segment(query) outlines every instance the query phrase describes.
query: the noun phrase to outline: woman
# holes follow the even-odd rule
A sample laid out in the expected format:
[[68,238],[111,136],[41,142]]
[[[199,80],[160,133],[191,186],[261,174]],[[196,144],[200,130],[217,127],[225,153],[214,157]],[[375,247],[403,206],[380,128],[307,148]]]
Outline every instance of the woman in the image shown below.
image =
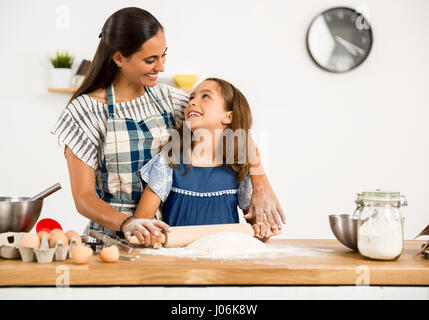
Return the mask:
[[[162,25],[148,12],[142,9],[132,7],[122,9],[116,12],[107,19],[99,36],[101,40],[85,80],[71,99],[52,131],[66,147],[64,151],[68,166],[73,196],[77,210],[91,221],[87,229],[92,230],[101,230],[112,235],[118,235],[118,231],[137,235],[141,241],[149,245],[162,229],[168,231],[169,226],[159,220],[131,219],[144,188],[136,172],[155,155],[160,152],[162,145],[166,143],[169,136],[167,129],[182,127],[184,116],[183,112],[188,103],[189,97],[185,92],[167,85],[157,83],[158,73],[163,72],[167,47]],[[281,228],[280,218],[285,224],[285,218],[279,202],[264,174],[251,175],[253,191],[248,218],[256,216],[258,223],[269,223],[272,228]],[[253,170],[259,170],[263,167],[259,163],[254,166]]]

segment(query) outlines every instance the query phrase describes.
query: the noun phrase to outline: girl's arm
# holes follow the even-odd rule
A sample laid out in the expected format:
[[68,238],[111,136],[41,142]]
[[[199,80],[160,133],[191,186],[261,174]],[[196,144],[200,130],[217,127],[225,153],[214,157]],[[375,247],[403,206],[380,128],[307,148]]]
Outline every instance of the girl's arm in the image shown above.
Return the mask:
[[144,190],[140,199],[134,215],[138,219],[152,219],[155,217],[157,209],[159,208],[161,201],[157,194],[147,185]]
[[[155,218],[156,212],[161,202],[161,201],[157,194],[147,185],[146,185],[134,214],[135,222],[144,221],[143,219],[147,219],[151,220]],[[135,236],[147,247],[151,246],[155,248],[161,248],[161,242],[162,236],[160,228],[152,234],[143,231],[137,230],[134,231]],[[167,225],[161,221],[156,222],[165,225]]]

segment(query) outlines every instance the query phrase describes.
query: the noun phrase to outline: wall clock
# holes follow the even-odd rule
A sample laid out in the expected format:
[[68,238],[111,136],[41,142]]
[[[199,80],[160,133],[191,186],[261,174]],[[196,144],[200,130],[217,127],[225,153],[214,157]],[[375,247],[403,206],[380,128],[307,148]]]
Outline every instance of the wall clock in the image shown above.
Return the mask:
[[307,49],[311,57],[318,66],[327,71],[340,73],[348,71],[353,69],[360,65],[368,56],[372,46],[373,40],[372,30],[366,18],[360,13],[353,9],[344,7],[337,7],[325,11],[315,17],[311,23],[307,33]]

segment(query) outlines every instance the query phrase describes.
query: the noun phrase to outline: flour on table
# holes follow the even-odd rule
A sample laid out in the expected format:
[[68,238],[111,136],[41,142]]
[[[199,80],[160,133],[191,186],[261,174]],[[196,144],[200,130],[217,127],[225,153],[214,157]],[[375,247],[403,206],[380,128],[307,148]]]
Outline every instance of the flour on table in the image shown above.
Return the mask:
[[213,253],[213,254],[222,252],[225,253],[255,253],[267,251],[266,250],[265,244],[259,240],[249,235],[240,233],[232,232],[221,232],[214,234],[203,237],[190,244],[186,247],[188,250],[197,251],[208,253]]
[[310,248],[291,246],[277,245],[263,242],[255,238],[245,234],[229,232],[221,232],[216,234],[210,235],[199,239],[185,247],[181,248],[165,248],[155,249],[151,248],[139,249],[140,253],[145,254],[177,257],[196,258],[227,259],[241,259],[270,258],[294,256],[315,256],[329,254],[335,250],[319,248]]

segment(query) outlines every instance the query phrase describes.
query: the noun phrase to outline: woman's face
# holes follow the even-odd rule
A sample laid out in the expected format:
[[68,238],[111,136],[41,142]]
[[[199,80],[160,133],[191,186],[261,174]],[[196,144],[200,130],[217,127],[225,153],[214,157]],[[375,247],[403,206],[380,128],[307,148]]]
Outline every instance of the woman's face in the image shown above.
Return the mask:
[[140,50],[136,52],[127,58],[123,57],[119,52],[115,52],[114,59],[119,66],[123,76],[131,82],[145,86],[151,87],[156,85],[158,80],[158,73],[164,71],[164,65],[166,58],[166,53],[167,47],[164,32],[160,29],[157,34],[148,40],[141,46]]
[[190,95],[189,103],[184,112],[185,118],[191,126],[190,130],[194,131],[195,129],[202,128],[210,130],[217,129],[225,129],[227,124],[231,123],[232,117],[232,111],[226,111],[224,99],[222,95],[220,86],[214,81],[204,81],[196,87]]

